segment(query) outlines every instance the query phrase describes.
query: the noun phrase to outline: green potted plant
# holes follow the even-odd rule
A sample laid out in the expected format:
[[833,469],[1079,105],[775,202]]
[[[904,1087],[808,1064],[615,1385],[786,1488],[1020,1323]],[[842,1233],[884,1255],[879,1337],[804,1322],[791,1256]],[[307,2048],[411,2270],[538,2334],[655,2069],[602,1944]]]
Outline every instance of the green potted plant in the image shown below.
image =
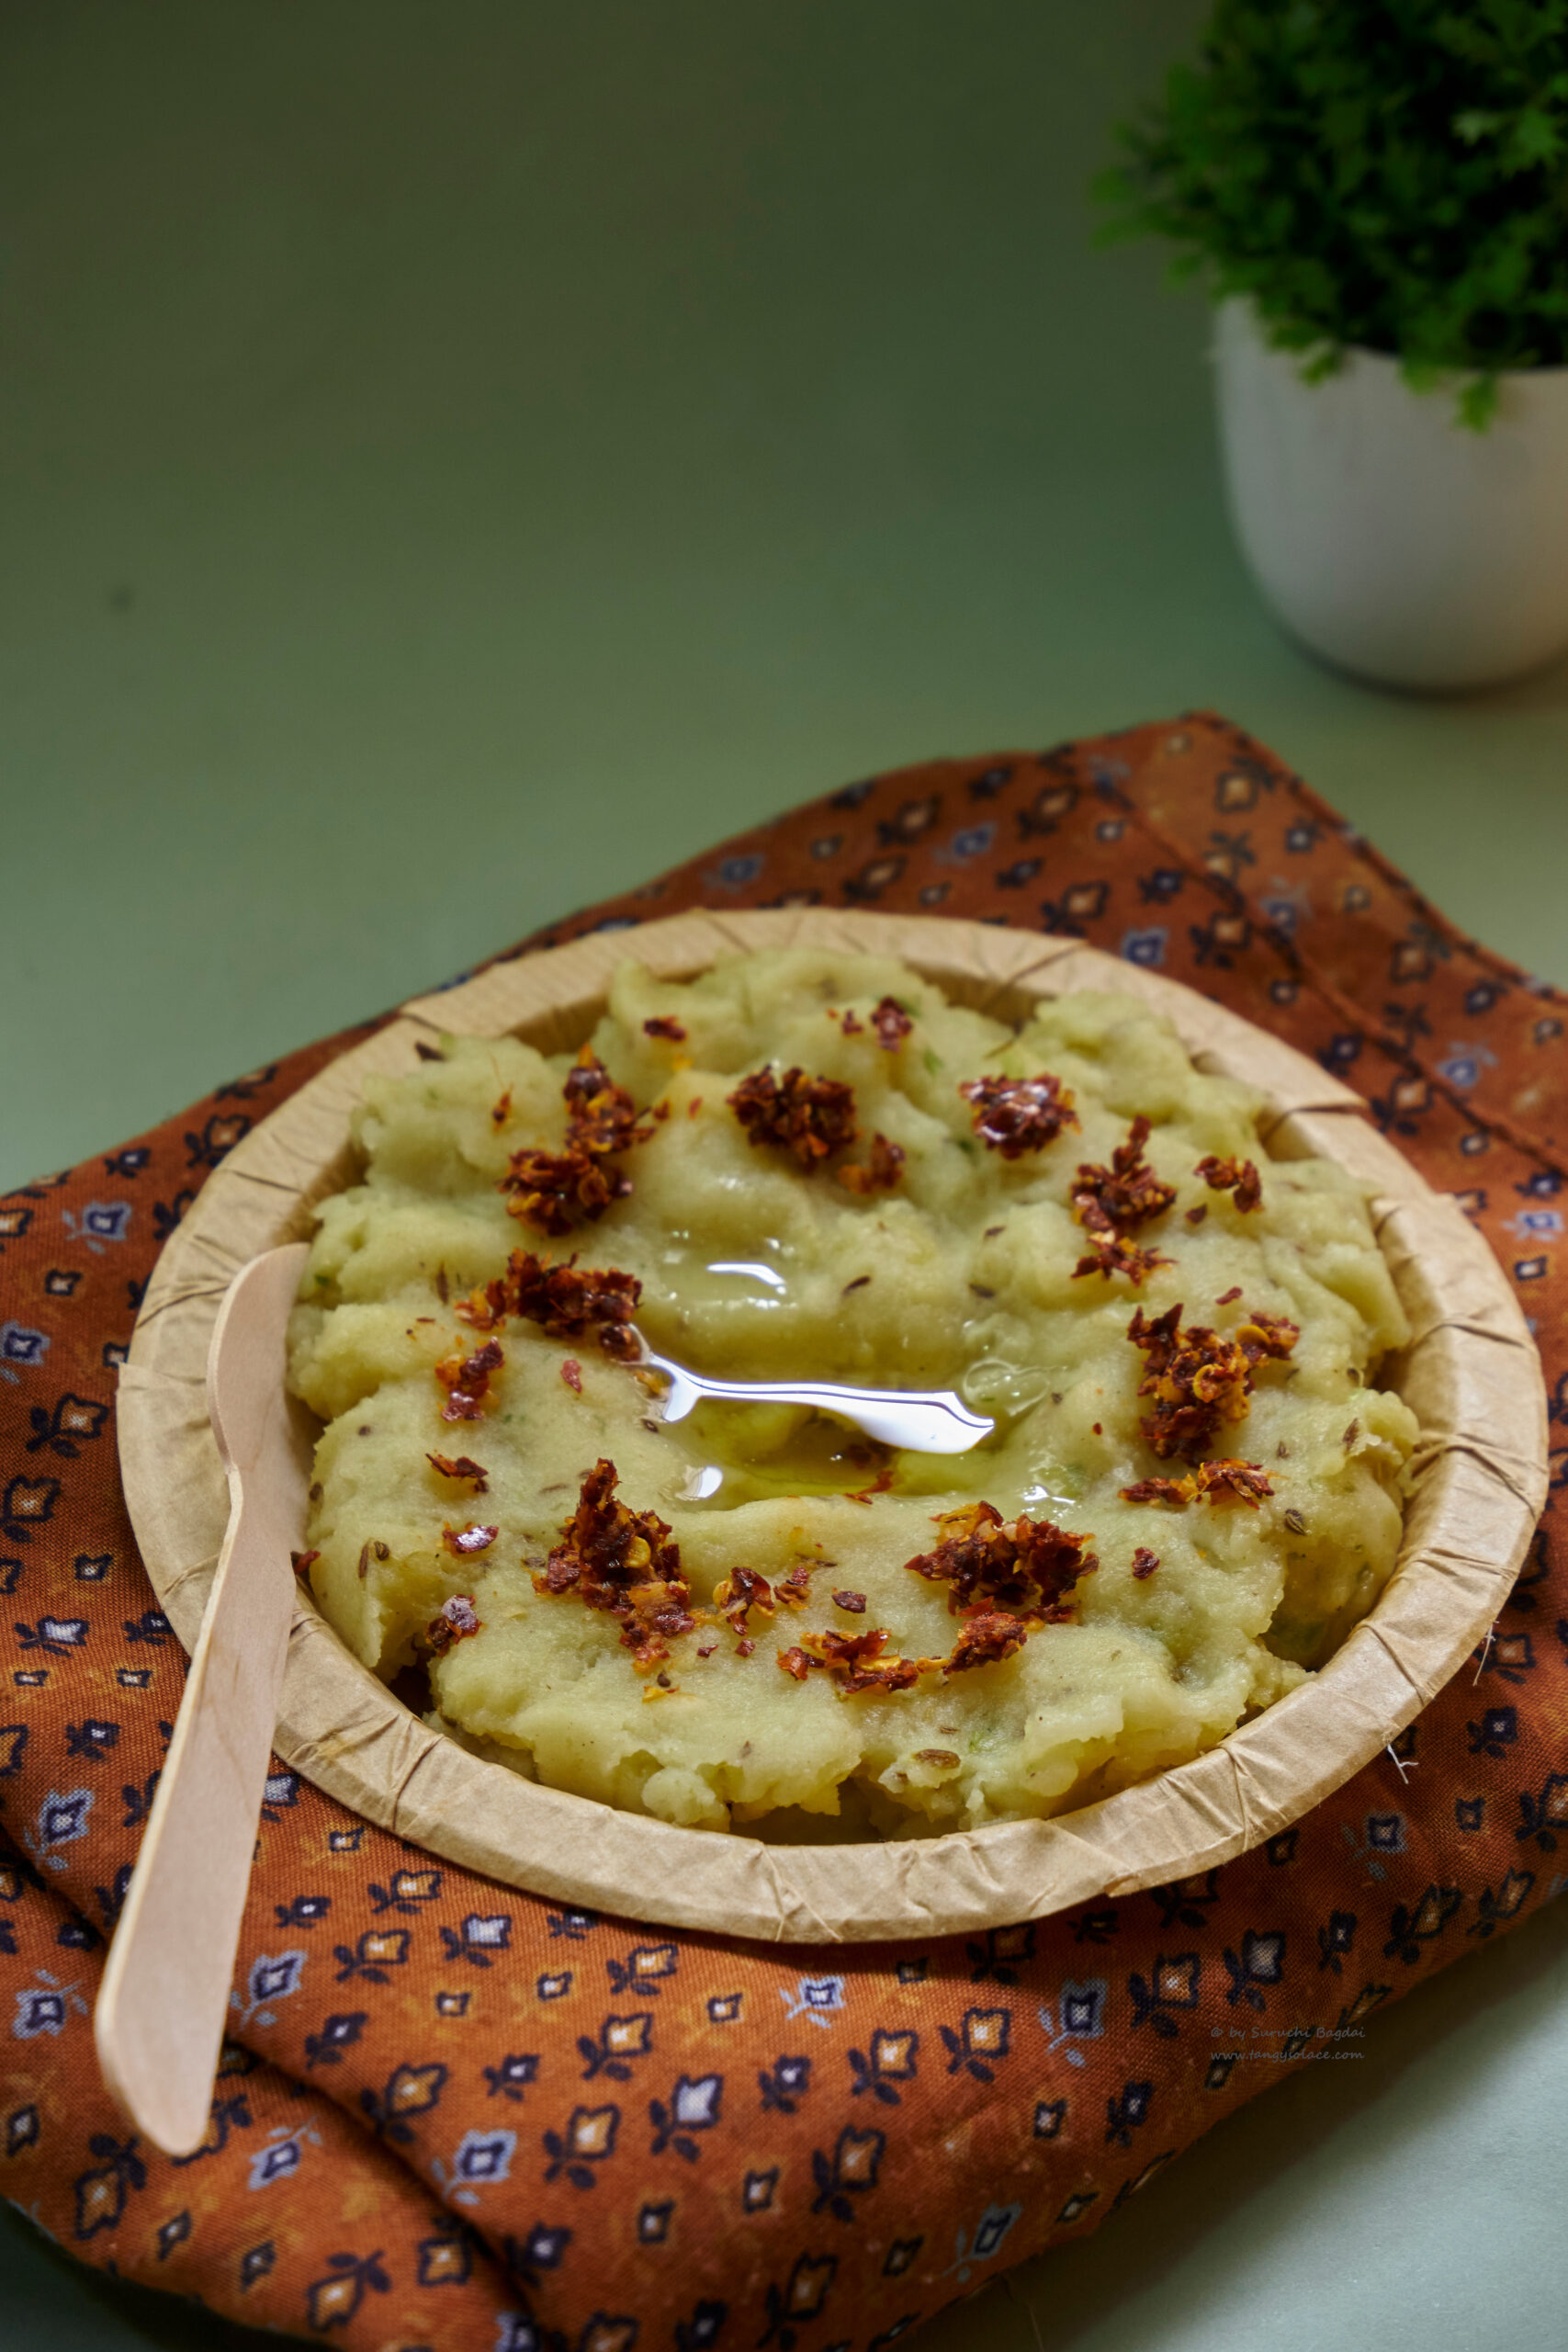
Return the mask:
[[1179,272],[1201,277],[1217,303],[1216,385],[1226,491],[1239,545],[1266,600],[1291,631],[1332,662],[1386,684],[1429,689],[1486,684],[1541,664],[1568,644],[1568,0],[1217,0],[1197,61],[1173,69],[1160,102],[1122,132],[1122,161],[1098,183],[1111,235],[1157,232],[1175,242]]

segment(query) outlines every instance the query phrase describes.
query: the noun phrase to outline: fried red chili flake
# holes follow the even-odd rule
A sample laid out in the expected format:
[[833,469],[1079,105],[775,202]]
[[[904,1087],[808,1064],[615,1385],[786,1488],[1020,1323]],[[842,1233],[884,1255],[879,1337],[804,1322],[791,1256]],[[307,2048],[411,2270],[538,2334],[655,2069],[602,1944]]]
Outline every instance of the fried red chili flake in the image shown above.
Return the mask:
[[1199,1464],[1194,1476],[1199,1498],[1218,1502],[1228,1493],[1255,1510],[1273,1490],[1269,1476],[1260,1465],[1235,1459],[1216,1458]]
[[747,1611],[753,1608],[769,1616],[775,1613],[773,1588],[760,1573],[743,1566],[732,1568],[714,1591],[714,1604],[739,1638],[745,1636]]
[[1097,1272],[1108,1279],[1122,1275],[1139,1288],[1156,1268],[1174,1261],[1156,1250],[1141,1248],[1120,1234],[1089,1233],[1090,1253],[1076,1261],[1074,1279]]
[[1081,1162],[1077,1170],[1071,1194],[1073,1213],[1089,1232],[1126,1234],[1168,1209],[1176,1198],[1175,1188],[1163,1182],[1142,1155],[1151,1131],[1150,1121],[1142,1114],[1133,1120],[1126,1141],[1113,1150],[1111,1166]]
[[620,1170],[607,1169],[584,1145],[569,1137],[568,1148],[559,1154],[529,1146],[512,1155],[507,1174],[498,1187],[508,1195],[508,1212],[553,1238],[563,1236],[577,1223],[597,1221],[613,1203],[630,1194],[631,1182]]
[[1194,1461],[1225,1424],[1240,1421],[1248,1412],[1252,1364],[1236,1340],[1224,1338],[1203,1325],[1180,1330],[1182,1306],[1179,1304],[1152,1323],[1137,1309],[1126,1337],[1145,1353],[1146,1364],[1137,1393],[1153,1400],[1152,1411],[1140,1421],[1140,1433],[1160,1458],[1180,1455]]
[[1085,1548],[1092,1537],[1066,1532],[1049,1521],[1033,1521],[1022,1516],[1009,1525],[992,1505],[981,1501],[937,1518],[944,1537],[932,1553],[913,1557],[904,1565],[910,1571],[950,1586],[948,1608],[955,1615],[974,1616],[1001,1611],[1032,1623],[1066,1623],[1073,1614],[1072,1588],[1099,1566],[1097,1556]]
[[438,1453],[428,1453],[426,1458],[443,1477],[471,1483],[477,1495],[488,1489],[488,1473],[476,1462],[465,1454],[453,1458]]
[[1134,1504],[1164,1505],[1178,1509],[1184,1508],[1192,1499],[1195,1490],[1194,1482],[1189,1478],[1176,1479],[1151,1477],[1120,1489],[1122,1498]]
[[575,1358],[567,1358],[561,1363],[560,1371],[561,1381],[575,1394],[581,1396],[582,1392],[581,1368],[580,1363]]
[[1047,1146],[1067,1127],[1078,1127],[1073,1095],[1054,1074],[1043,1073],[1034,1079],[1018,1080],[991,1075],[962,1082],[958,1091],[973,1107],[973,1128],[986,1145],[1010,1161]]
[[457,1349],[434,1367],[436,1380],[449,1392],[440,1412],[443,1419],[449,1422],[479,1419],[488,1397],[491,1374],[502,1367],[505,1359],[499,1342],[491,1340],[465,1359]]
[[832,1596],[834,1605],[846,1612],[853,1614],[863,1614],[866,1605],[866,1596],[863,1593],[845,1589],[835,1591]]
[[596,1155],[615,1154],[649,1138],[651,1130],[641,1125],[630,1093],[615,1082],[591,1046],[583,1046],[561,1089],[569,1112],[569,1132],[572,1137]]
[[913,1030],[913,1022],[898,1002],[890,996],[884,996],[871,1014],[871,1025],[875,1031],[880,1046],[888,1052],[897,1051]]
[[944,1662],[934,1658],[913,1659],[884,1655],[891,1634],[885,1629],[874,1628],[850,1635],[830,1630],[803,1634],[799,1647],[780,1654],[779,1665],[800,1680],[813,1666],[826,1670],[842,1692],[852,1694],[875,1690],[891,1692],[909,1689],[926,1673],[935,1670]]
[[492,1125],[498,1131],[505,1125],[510,1116],[513,1091],[508,1087],[491,1107],[490,1116]]
[[606,1080],[603,1090],[585,1100],[570,1120],[570,1140],[598,1159],[619,1154],[634,1146],[649,1140],[653,1131],[651,1124],[641,1124],[629,1093]]
[[[1216,1502],[1232,1496],[1255,1510],[1273,1490],[1269,1476],[1259,1465],[1233,1458],[1216,1458],[1199,1464],[1193,1473],[1179,1480],[1155,1478],[1121,1489],[1122,1498],[1134,1503],[1161,1503],[1179,1509],[1199,1500]],[[1134,1574],[1153,1572],[1138,1569],[1134,1561]]]
[[901,1180],[906,1156],[904,1149],[876,1131],[872,1139],[868,1165],[848,1164],[838,1170],[838,1181],[853,1193],[863,1197],[896,1188]]
[[428,1623],[419,1646],[431,1656],[444,1656],[457,1640],[474,1635],[481,1629],[481,1623],[475,1610],[471,1595],[454,1595],[444,1603],[442,1609]]
[[810,1564],[798,1560],[785,1577],[778,1582],[774,1589],[774,1599],[791,1607],[801,1607],[809,1598]]
[[1160,1564],[1158,1555],[1144,1547],[1137,1547],[1134,1551],[1132,1563],[1132,1573],[1134,1578],[1145,1581],[1156,1571]]
[[971,1616],[960,1631],[953,1651],[942,1668],[945,1677],[1011,1657],[1023,1647],[1030,1628],[1022,1620],[1002,1611],[989,1611]]
[[1177,1454],[1194,1462],[1225,1425],[1241,1421],[1249,1409],[1254,1371],[1260,1362],[1288,1358],[1299,1336],[1299,1328],[1287,1318],[1254,1313],[1227,1339],[1201,1325],[1180,1330],[1180,1305],[1149,1324],[1138,1309],[1127,1337],[1145,1351],[1148,1362],[1137,1393],[1154,1398],[1153,1410],[1140,1421],[1140,1433],[1162,1459]]
[[1198,1163],[1194,1173],[1201,1177],[1209,1188],[1218,1192],[1232,1191],[1235,1209],[1244,1213],[1255,1210],[1261,1204],[1261,1184],[1258,1170],[1250,1159],[1223,1159],[1210,1154]]
[[1234,1336],[1251,1367],[1265,1360],[1284,1360],[1289,1358],[1300,1335],[1299,1326],[1290,1319],[1252,1310]]
[[468,1556],[484,1552],[493,1544],[499,1534],[499,1527],[474,1523],[457,1531],[448,1525],[444,1527],[442,1540],[445,1548],[457,1556]]
[[632,1650],[636,1667],[642,1671],[667,1657],[669,1639],[693,1630],[697,1621],[690,1609],[690,1590],[682,1571],[679,1546],[669,1542],[670,1526],[652,1512],[634,1513],[615,1498],[618,1476],[614,1462],[601,1458],[582,1480],[577,1511],[561,1528],[561,1541],[550,1553],[543,1575],[533,1577],[536,1590],[553,1595],[573,1594],[590,1608],[604,1611],[621,1621],[621,1644]]
[[644,1034],[652,1038],[673,1043],[686,1042],[688,1034],[683,1025],[672,1016],[656,1016],[643,1021]]
[[321,1556],[318,1548],[300,1552],[291,1552],[290,1556],[294,1573],[299,1577],[307,1577],[310,1567]]
[[1090,1252],[1077,1261],[1074,1278],[1098,1273],[1108,1279],[1121,1274],[1139,1286],[1157,1266],[1172,1261],[1156,1250],[1139,1247],[1128,1238],[1139,1226],[1168,1210],[1176,1196],[1174,1188],[1163,1182],[1142,1156],[1151,1128],[1146,1116],[1134,1119],[1126,1141],[1113,1151],[1111,1165],[1080,1163],[1072,1191],[1072,1210],[1087,1231]]
[[564,1235],[575,1223],[597,1220],[615,1201],[628,1195],[631,1182],[622,1170],[606,1167],[604,1161],[648,1139],[654,1129],[640,1120],[628,1092],[615,1083],[590,1046],[583,1046],[562,1088],[569,1113],[564,1149],[557,1153],[530,1146],[513,1154],[498,1189],[508,1195],[508,1212],[553,1236]]
[[833,1151],[852,1143],[856,1136],[854,1095],[852,1087],[826,1078],[811,1079],[797,1066],[778,1076],[769,1068],[750,1074],[727,1099],[753,1147],[774,1143],[791,1151],[808,1173]]
[[536,1322],[550,1337],[577,1340],[595,1331],[602,1350],[624,1361],[637,1353],[637,1342],[626,1328],[639,1303],[642,1285],[637,1278],[614,1268],[578,1270],[576,1254],[558,1266],[527,1250],[513,1251],[505,1274],[475,1290],[454,1309],[464,1320],[479,1329],[491,1329],[511,1315]]

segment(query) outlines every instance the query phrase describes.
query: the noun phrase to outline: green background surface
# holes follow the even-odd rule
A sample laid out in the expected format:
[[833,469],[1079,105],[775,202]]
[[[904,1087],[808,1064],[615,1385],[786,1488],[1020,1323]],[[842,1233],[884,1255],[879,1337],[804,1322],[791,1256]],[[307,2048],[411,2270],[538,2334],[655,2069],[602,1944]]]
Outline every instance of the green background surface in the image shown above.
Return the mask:
[[[1190,39],[1202,11],[1182,0],[646,0],[186,5],[52,3],[0,18],[0,1184],[109,1146],[275,1053],[418,991],[534,927],[819,791],[900,761],[1052,741],[1197,706],[1219,707],[1271,742],[1464,926],[1551,979],[1568,981],[1559,904],[1568,847],[1568,670],[1460,702],[1382,696],[1318,669],[1280,637],[1255,600],[1228,537],[1218,489],[1201,303],[1165,290],[1156,252],[1091,249],[1085,181],[1108,153],[1108,129]],[[1094,2238],[1048,2257],[927,2333],[933,2352],[1243,2352],[1371,2345],[1458,2352],[1495,2335],[1562,2341],[1554,2278],[1568,2094],[1568,1916],[1559,1905],[1371,2023],[1365,2061],[1296,2076],[1217,2132]],[[251,2340],[78,2271],[8,2216],[0,2235],[0,2339],[45,2352]]]

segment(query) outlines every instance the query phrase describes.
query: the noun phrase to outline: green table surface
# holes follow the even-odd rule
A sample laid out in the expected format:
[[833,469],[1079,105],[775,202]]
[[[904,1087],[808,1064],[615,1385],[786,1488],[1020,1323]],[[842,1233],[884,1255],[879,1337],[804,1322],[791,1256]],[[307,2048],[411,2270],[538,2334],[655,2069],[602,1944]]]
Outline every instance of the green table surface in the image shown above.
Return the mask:
[[[1382,696],[1315,667],[1258,607],[1229,539],[1218,490],[1201,301],[1167,290],[1157,253],[1092,249],[1085,185],[1121,115],[1190,39],[1202,11],[1182,0],[591,0],[574,9],[509,1],[53,4],[0,18],[0,1183],[16,1182],[116,1142],[269,1056],[424,988],[529,929],[832,785],[911,758],[1045,742],[1198,705],[1223,707],[1280,751],[1466,928],[1546,977],[1568,982],[1558,898],[1568,856],[1568,670],[1463,701]],[[1568,1908],[1556,1906],[1373,2021],[1364,2063],[1292,2078],[1217,2132],[1091,2240],[1043,2259],[928,2331],[932,2352],[1243,2352],[1379,2345],[1460,2352],[1493,2336],[1562,2341],[1555,2278],[1568,2088]],[[250,2342],[210,2319],[81,2272],[12,2215],[0,2223],[0,2340],[46,2351]]]

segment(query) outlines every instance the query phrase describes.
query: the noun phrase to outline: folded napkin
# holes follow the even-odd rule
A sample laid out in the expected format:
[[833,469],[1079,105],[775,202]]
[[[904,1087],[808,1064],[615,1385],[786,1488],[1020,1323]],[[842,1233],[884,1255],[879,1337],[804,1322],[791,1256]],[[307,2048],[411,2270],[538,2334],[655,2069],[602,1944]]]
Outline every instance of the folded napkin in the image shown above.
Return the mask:
[[[156,1252],[230,1148],[361,1030],[250,1074],[141,1138],[0,1201],[0,2188],[81,2258],[280,2332],[400,2352],[696,2352],[707,2346],[872,2352],[1013,2262],[1104,2220],[1210,2125],[1292,2067],[1353,2050],[1367,2017],[1432,1970],[1513,1926],[1558,1888],[1558,1838],[1568,1835],[1568,1571],[1550,1510],[1523,1575],[1474,1660],[1387,1752],[1299,1825],[1220,1871],[983,1937],[883,1947],[763,1948],[573,1911],[477,1878],[354,1818],[279,1764],[269,1783],[208,2139],[183,2161],[140,2143],[98,2084],[88,2017],[179,1699],[186,1662],[141,1567],[116,1476],[114,1381]],[[689,908],[827,904],[947,913],[1076,936],[1185,981],[1291,1041],[1364,1094],[1380,1126],[1481,1225],[1534,1318],[1559,1419],[1568,1418],[1558,1164],[1549,1140],[1568,1110],[1563,998],[1464,940],[1266,750],[1218,718],[1196,717],[1047,751],[935,763],[851,786],[512,952]]]

